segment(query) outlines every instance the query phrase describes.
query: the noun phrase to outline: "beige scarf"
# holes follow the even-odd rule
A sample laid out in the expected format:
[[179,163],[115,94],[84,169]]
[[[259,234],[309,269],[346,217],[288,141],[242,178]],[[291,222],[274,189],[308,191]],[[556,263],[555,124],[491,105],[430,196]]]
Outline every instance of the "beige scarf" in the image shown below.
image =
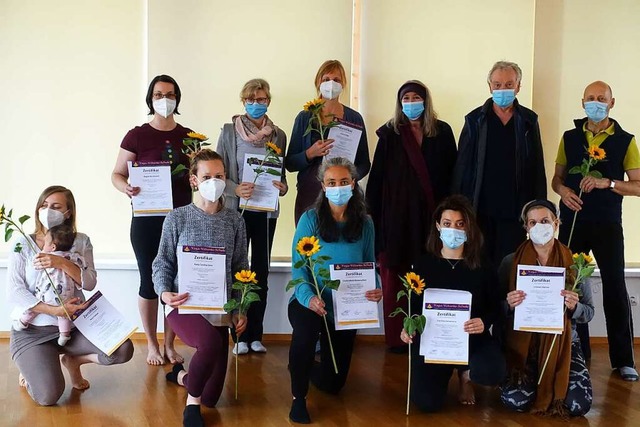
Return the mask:
[[234,121],[236,131],[244,141],[248,142],[257,147],[263,147],[265,143],[270,141],[275,137],[274,133],[276,128],[272,121],[265,114],[263,117],[263,126],[260,130],[246,115],[233,116],[233,123]]

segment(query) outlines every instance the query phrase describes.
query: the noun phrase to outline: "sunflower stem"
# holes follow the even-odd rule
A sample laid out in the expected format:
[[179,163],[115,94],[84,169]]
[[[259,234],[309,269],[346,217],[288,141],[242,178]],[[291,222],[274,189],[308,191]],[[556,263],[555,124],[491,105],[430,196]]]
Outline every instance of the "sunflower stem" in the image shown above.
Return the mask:
[[[408,347],[408,371],[407,390],[406,413],[407,417],[409,415],[410,403],[410,396],[411,374],[411,342],[409,342]],[[411,318],[411,294],[412,290],[409,288],[407,293],[408,307],[408,318]],[[408,338],[411,339],[411,337]]]
[[[578,211],[576,211],[575,210],[569,237],[569,238],[567,242],[567,246],[570,247],[571,242],[577,217]],[[580,200],[584,191],[581,189],[579,195]]]
[[[329,343],[330,351],[334,368],[335,373],[338,374],[338,370],[331,338],[330,332],[329,331],[328,322],[326,318],[326,315],[322,315],[324,321],[327,334],[327,338]],[[317,296],[321,302],[322,300],[321,292],[315,275],[315,264],[309,256],[308,261],[308,266],[310,269],[314,284]]]

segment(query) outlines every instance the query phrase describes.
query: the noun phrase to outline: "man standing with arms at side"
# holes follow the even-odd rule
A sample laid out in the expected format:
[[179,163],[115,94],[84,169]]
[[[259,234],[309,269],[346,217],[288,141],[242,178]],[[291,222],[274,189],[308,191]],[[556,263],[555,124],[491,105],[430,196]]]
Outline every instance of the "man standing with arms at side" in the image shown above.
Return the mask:
[[521,209],[528,201],[536,199],[546,199],[547,189],[543,153],[537,114],[531,110],[520,105],[516,98],[520,88],[522,72],[519,66],[513,62],[499,61],[491,68],[487,80],[492,97],[466,116],[458,147],[458,156],[454,172],[452,193],[461,193],[471,200],[478,216],[478,221],[485,239],[485,251],[496,270],[504,256],[513,252],[526,238],[526,233],[520,221]]
[[[609,356],[612,367],[627,381],[638,381],[638,374],[635,368],[633,349],[633,329],[631,309],[625,281],[624,241],[622,225],[622,204],[623,196],[631,195],[640,196],[640,157],[634,136],[623,130],[618,122],[608,117],[609,113],[615,102],[609,85],[597,80],[586,87],[582,101],[587,117],[573,121],[576,127],[565,132],[559,146],[552,186],[553,190],[562,198],[561,215],[563,222],[560,228],[559,239],[564,243],[568,242],[574,215],[577,210],[577,218],[569,247],[575,253],[593,251],[601,273],[603,302],[609,346]],[[573,166],[579,166],[587,155],[587,148],[594,146],[605,150],[606,158],[591,168],[600,172],[603,178],[567,173]],[[588,329],[586,325],[578,330],[586,358],[590,357]],[[582,199],[577,196],[583,190]]]

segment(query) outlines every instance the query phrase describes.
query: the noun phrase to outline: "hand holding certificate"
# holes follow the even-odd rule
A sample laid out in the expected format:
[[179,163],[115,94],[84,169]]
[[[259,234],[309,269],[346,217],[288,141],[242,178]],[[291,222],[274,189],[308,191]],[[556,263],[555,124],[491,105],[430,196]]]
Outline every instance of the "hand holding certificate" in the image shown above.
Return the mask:
[[518,265],[517,270],[516,289],[524,292],[526,296],[519,305],[515,306],[514,319],[514,330],[553,334],[561,334],[564,329],[564,298],[561,293],[565,286],[565,267],[553,267]]
[[130,325],[126,320],[104,296],[98,290],[85,304],[85,308],[77,311],[71,316],[74,324],[83,335],[94,345],[108,356],[109,356],[123,344],[137,329],[137,327]]
[[242,182],[247,182],[254,183],[254,187],[251,196],[248,200],[241,199],[242,208],[257,211],[274,211],[277,209],[280,190],[274,186],[273,182],[274,178],[280,180],[282,164],[282,158],[275,156],[251,154],[245,153],[244,164],[242,178]]
[[334,264],[330,265],[330,279],[340,281],[340,287],[332,292],[334,307],[335,326],[337,330],[376,328],[380,326],[377,303],[366,299],[365,292],[376,288],[375,265],[372,261],[367,263]]
[[189,297],[184,304],[180,305],[178,309],[180,314],[225,314],[223,307],[227,300],[226,277],[226,257],[224,248],[216,248],[184,245],[178,249],[178,278],[179,294],[188,293]]
[[470,318],[472,297],[471,293],[464,291],[431,288],[424,291],[423,313],[427,320],[425,328],[421,337],[419,354],[425,356],[425,363],[467,365],[469,356],[469,338],[464,325]]
[[132,197],[132,204],[134,217],[147,216],[166,216],[173,208],[170,162],[166,161],[156,162],[128,161],[128,168],[130,185],[134,187],[139,187],[140,191],[137,195]]

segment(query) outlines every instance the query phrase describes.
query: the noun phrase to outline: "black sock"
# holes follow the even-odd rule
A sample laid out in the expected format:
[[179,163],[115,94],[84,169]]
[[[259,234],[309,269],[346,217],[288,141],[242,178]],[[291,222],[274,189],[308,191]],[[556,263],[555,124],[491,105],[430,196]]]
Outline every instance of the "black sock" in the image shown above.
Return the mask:
[[311,420],[308,412],[306,406],[306,399],[302,398],[298,398],[293,400],[289,416],[290,420],[297,423],[304,424],[310,424]]
[[182,371],[184,370],[184,366],[181,364],[177,364],[173,366],[172,371],[168,372],[165,376],[167,380],[168,381],[180,385],[178,382],[178,374]]
[[184,410],[183,415],[183,427],[204,427],[204,420],[201,414],[200,409],[200,405],[187,405]]

